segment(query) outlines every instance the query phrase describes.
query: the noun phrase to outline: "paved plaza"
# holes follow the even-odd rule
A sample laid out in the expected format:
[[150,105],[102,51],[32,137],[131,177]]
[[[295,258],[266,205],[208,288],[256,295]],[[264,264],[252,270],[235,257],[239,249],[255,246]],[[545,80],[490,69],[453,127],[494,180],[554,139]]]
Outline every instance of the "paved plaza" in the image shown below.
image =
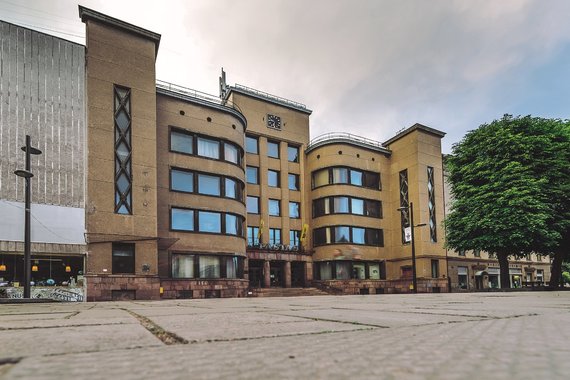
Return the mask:
[[113,302],[99,303],[0,304],[0,378],[5,379],[252,379],[535,379],[567,379],[570,375],[570,292],[523,292],[510,293],[389,295],[189,300]]

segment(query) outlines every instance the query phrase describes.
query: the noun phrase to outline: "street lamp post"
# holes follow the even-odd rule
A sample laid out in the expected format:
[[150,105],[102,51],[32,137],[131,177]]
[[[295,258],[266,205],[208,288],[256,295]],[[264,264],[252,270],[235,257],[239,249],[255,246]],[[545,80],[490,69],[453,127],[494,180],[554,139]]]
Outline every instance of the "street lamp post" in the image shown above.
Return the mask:
[[414,231],[415,227],[419,227],[427,225],[425,223],[414,225],[413,208],[413,202],[409,202],[409,207],[401,207],[397,209],[401,212],[405,210],[409,210],[410,214],[410,227],[411,239],[412,261],[412,279],[413,293],[417,293],[417,276],[416,265],[415,242],[415,236]]
[[33,176],[30,163],[31,159],[31,154],[38,155],[42,153],[40,150],[31,146],[31,137],[26,134],[26,145],[21,148],[26,154],[25,170],[17,170],[14,172],[17,176],[25,178],[25,216],[24,239],[24,293],[23,298],[30,298],[31,294],[31,226],[30,216],[31,200],[31,179]]

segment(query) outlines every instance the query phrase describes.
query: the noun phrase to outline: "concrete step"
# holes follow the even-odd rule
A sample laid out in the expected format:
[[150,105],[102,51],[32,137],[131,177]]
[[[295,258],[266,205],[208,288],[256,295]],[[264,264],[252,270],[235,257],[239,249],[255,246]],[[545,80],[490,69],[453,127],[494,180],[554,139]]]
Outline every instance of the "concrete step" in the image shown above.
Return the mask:
[[254,297],[288,297],[311,296],[316,296],[329,295],[329,294],[319,289],[315,288],[279,288],[255,288],[250,290],[252,294],[249,296]]

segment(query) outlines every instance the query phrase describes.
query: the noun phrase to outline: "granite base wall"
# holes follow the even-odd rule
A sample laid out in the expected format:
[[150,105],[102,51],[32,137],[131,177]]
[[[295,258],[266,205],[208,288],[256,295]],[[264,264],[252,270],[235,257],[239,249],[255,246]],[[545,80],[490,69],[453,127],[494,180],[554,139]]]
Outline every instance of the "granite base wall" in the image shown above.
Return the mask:
[[[314,280],[313,283],[314,286],[333,294],[351,295],[366,294],[393,294],[412,293],[411,287],[412,283],[412,279],[384,280],[360,280],[353,279],[349,280]],[[417,279],[418,293],[445,293],[449,292],[447,279]]]
[[163,292],[160,298],[165,299],[194,298],[227,298],[246,297],[249,284],[248,280],[242,279],[224,279],[198,280],[165,279],[161,279],[161,285]]
[[160,300],[160,279],[156,276],[120,275],[85,275],[87,287],[87,301],[105,301],[133,299],[140,300]]

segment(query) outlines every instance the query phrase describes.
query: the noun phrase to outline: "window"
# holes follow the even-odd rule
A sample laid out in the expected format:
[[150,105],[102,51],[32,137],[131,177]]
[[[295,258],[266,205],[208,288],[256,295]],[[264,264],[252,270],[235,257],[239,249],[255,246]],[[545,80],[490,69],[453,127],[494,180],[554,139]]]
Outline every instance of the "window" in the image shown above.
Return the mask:
[[216,256],[199,256],[199,278],[220,278],[220,257]]
[[349,262],[336,262],[335,265],[336,269],[335,278],[341,280],[345,280],[350,279],[351,275],[351,263]]
[[400,198],[400,207],[403,208],[400,213],[401,215],[401,230],[402,244],[406,244],[408,243],[405,232],[405,228],[410,226],[409,211],[408,185],[408,173],[406,169],[399,172]]
[[224,160],[236,164],[240,164],[240,157],[238,148],[232,144],[226,143],[224,143]]
[[458,252],[458,256],[464,256],[466,255],[466,251],[464,250],[459,250]]
[[238,257],[234,256],[235,257],[225,257],[226,263],[226,274],[225,278],[241,278],[240,271],[241,273],[240,266],[240,260]]
[[369,278],[372,279],[381,279],[380,264],[376,263],[372,263],[370,264],[369,265]]
[[178,254],[172,254],[172,278],[194,278],[194,255]]
[[280,201],[278,200],[273,199],[269,199],[269,215],[272,216],[280,216]]
[[198,192],[199,194],[219,196],[221,195],[220,182],[220,177],[202,174],[198,174]]
[[536,281],[542,283],[544,280],[544,270],[540,269],[537,269],[536,277]]
[[432,278],[438,278],[439,276],[439,260],[431,260],[431,272]]
[[324,245],[334,243],[349,243],[372,246],[384,247],[383,230],[379,229],[368,228],[347,226],[335,226],[333,227],[327,227],[317,228],[313,231],[314,243],[315,246]]
[[225,214],[225,230],[226,234],[231,235],[241,236],[241,229],[242,231],[241,222],[238,217],[238,216],[231,214]]
[[366,279],[366,263],[362,262],[353,262],[352,266],[353,268],[353,278],[362,280]]
[[172,151],[189,154],[193,154],[193,136],[185,133],[179,132],[173,130],[170,134],[170,150]]
[[335,213],[349,213],[349,198],[347,197],[334,197],[333,200],[333,209]]
[[290,201],[289,204],[289,217],[292,218],[300,218],[300,203],[298,202],[294,202]]
[[299,175],[295,174],[288,174],[288,189],[290,190],[299,191],[300,189],[299,179]]
[[269,231],[269,244],[274,245],[280,245],[281,243],[281,229],[270,228]]
[[342,226],[336,226],[338,227],[334,227],[334,235],[335,239],[334,242],[337,243],[341,243],[350,242],[350,227]]
[[279,172],[280,171],[268,170],[268,186],[273,187],[280,187]]
[[360,215],[378,218],[382,218],[381,206],[381,202],[379,201],[357,198],[343,196],[341,197],[330,197],[320,198],[313,201],[313,218],[330,214],[348,213],[356,215]]
[[259,184],[258,169],[257,167],[247,166],[246,169],[246,175],[247,183],[252,184]]
[[458,266],[458,287],[462,289],[468,289],[468,267],[462,266]]
[[429,166],[427,168],[427,174],[428,206],[429,219],[430,237],[430,242],[437,242],[436,219],[435,199],[434,180],[434,168]]
[[259,197],[251,196],[247,196],[246,205],[247,213],[258,214],[259,214]]
[[192,172],[183,171],[174,169],[171,169],[171,189],[177,191],[190,192],[191,194],[194,190],[193,181],[193,177],[194,177]]
[[171,230],[190,231],[194,231],[194,210],[183,209],[177,208],[171,208]]
[[480,257],[481,255],[480,253],[482,252],[479,250],[474,250],[473,253],[475,257]]
[[297,230],[290,230],[289,243],[289,245],[294,246],[300,246],[300,241],[301,231]]
[[112,274],[135,274],[135,244],[112,243]]
[[268,152],[268,156],[274,158],[279,158],[279,142],[268,141],[267,146]]
[[234,143],[212,137],[208,137],[189,132],[181,129],[172,128],[170,131],[170,151],[180,153],[199,156],[217,160],[221,160],[235,164],[241,167],[242,163],[243,151],[241,147]]
[[246,151],[247,153],[258,154],[258,139],[257,137],[247,136],[246,134]]
[[249,226],[247,228],[247,232],[248,246],[252,246],[259,245],[259,227],[255,227]]
[[364,187],[379,190],[381,189],[380,180],[380,174],[377,173],[359,170],[346,167],[335,167],[331,168],[327,168],[318,170],[312,173],[312,185],[313,189],[322,186],[333,184],[347,184],[355,186]]
[[291,162],[299,162],[299,147],[289,145],[288,148],[288,161]]
[[319,276],[320,280],[330,280],[334,278],[332,276],[333,272],[333,263],[331,262],[321,262],[323,263],[318,263],[319,272]]
[[132,170],[131,119],[130,89],[118,86],[114,86],[114,132],[115,142],[114,146],[115,156],[115,207],[114,212],[120,214],[132,214]]
[[218,233],[222,233],[221,222],[221,214],[216,212],[199,211],[198,218],[199,216],[199,222],[198,224],[200,233],[201,232]]
[[216,159],[220,159],[220,146],[218,141],[204,138],[199,136],[197,140],[198,146],[198,155],[204,157]]
[[170,189],[173,191],[178,191],[192,193],[197,193],[203,195],[222,196],[236,200],[243,201],[243,183],[232,178],[223,177],[173,168],[170,171]]

